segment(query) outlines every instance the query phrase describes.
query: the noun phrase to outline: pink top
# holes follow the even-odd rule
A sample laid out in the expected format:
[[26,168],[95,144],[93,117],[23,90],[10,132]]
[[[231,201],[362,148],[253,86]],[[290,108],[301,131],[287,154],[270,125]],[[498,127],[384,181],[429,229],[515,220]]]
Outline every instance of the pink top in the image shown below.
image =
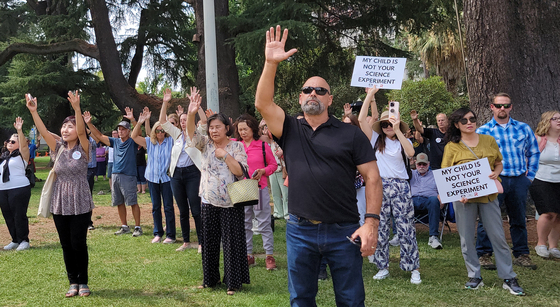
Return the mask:
[[267,177],[274,173],[278,166],[270,147],[265,141],[265,153],[267,164],[266,168],[264,162],[262,148],[263,141],[259,140],[253,140],[248,147],[245,142],[241,141],[244,147],[245,151],[247,155],[247,162],[249,169],[249,177],[256,171],[254,170],[265,168],[265,174],[260,178],[259,184],[261,189],[267,187]]

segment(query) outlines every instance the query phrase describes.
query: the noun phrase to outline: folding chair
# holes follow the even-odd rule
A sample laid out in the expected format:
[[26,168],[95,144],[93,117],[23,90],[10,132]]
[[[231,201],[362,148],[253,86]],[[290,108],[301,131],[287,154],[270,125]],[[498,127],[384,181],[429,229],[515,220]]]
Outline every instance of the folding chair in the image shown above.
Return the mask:
[[[443,231],[446,225],[451,233],[451,229],[449,223],[450,222],[455,223],[455,217],[452,203],[446,203],[440,211],[440,220],[441,224],[440,237],[440,242],[442,241]],[[419,223],[429,228],[429,224],[428,211],[426,210],[415,210],[414,223]]]

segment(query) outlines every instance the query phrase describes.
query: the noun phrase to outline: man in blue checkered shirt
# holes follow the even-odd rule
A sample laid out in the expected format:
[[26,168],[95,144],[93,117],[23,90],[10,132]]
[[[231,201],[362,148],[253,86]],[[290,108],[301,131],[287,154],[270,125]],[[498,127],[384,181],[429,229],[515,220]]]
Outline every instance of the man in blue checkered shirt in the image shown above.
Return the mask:
[[[500,175],[505,193],[499,195],[499,204],[504,203],[509,217],[510,231],[513,245],[512,249],[515,259],[513,263],[520,266],[536,269],[536,265],[530,259],[527,239],[526,218],[526,201],[528,188],[534,178],[537,171],[540,154],[537,141],[529,125],[512,119],[509,115],[512,109],[512,104],[509,95],[505,93],[499,93],[494,98],[490,107],[493,113],[493,118],[489,122],[477,129],[477,133],[491,135],[496,139],[503,157],[503,170]],[[477,233],[477,251],[482,267],[486,269],[496,269],[495,265],[491,262],[492,246],[480,222]]]

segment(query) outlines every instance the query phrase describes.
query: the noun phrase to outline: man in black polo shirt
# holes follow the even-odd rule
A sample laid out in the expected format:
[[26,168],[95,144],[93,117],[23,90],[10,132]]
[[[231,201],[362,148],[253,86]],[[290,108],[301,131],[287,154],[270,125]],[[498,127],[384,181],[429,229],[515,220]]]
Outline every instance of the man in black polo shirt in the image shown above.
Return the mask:
[[[255,105],[267,123],[269,129],[283,150],[290,180],[288,205],[289,217],[286,233],[290,300],[292,306],[316,306],[315,299],[321,257],[327,260],[332,276],[337,306],[364,306],[365,295],[362,276],[362,257],[373,255],[377,242],[377,232],[382,196],[382,187],[373,149],[365,135],[356,127],[344,124],[327,113],[332,101],[329,85],[323,78],[313,77],[306,81],[299,97],[299,102],[304,113],[304,118],[298,119],[289,116],[273,102],[275,72],[279,63],[295,53],[295,49],[286,52],[284,48],[288,32],[286,28],[281,40],[281,27],[267,31],[265,52],[266,62],[257,88]],[[364,225],[360,227],[354,183],[356,168],[362,175],[366,183],[366,197],[367,207]],[[359,244],[354,245],[347,237]]]
[[423,128],[418,118],[418,114],[415,110],[411,110],[410,115],[413,122],[414,126],[419,133],[425,138],[429,138],[430,149],[429,153],[430,157],[431,169],[440,169],[444,150],[446,143],[444,136],[448,128],[448,120],[446,115],[442,113],[438,114],[436,117],[438,127],[437,129],[431,128]]

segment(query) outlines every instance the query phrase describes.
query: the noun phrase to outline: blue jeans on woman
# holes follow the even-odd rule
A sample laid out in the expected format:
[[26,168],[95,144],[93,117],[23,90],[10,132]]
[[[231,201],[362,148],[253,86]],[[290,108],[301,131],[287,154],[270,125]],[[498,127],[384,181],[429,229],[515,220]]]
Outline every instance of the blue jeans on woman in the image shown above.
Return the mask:
[[330,224],[324,223],[314,224],[308,220],[291,214],[287,224],[286,236],[288,265],[288,283],[291,306],[316,306],[315,298],[318,290],[318,277],[321,259],[326,259],[331,272],[337,306],[364,306],[365,294],[362,275],[362,266],[363,260],[361,256],[360,248],[349,241],[345,236],[350,236],[360,227],[359,223],[334,223]]
[[164,232],[162,222],[162,214],[161,210],[162,200],[163,198],[163,205],[165,214],[166,226],[166,237],[175,240],[176,238],[176,232],[175,217],[173,203],[173,196],[170,182],[159,183],[155,183],[148,181],[152,203],[152,212],[154,223],[154,236],[158,236],[163,237]]

